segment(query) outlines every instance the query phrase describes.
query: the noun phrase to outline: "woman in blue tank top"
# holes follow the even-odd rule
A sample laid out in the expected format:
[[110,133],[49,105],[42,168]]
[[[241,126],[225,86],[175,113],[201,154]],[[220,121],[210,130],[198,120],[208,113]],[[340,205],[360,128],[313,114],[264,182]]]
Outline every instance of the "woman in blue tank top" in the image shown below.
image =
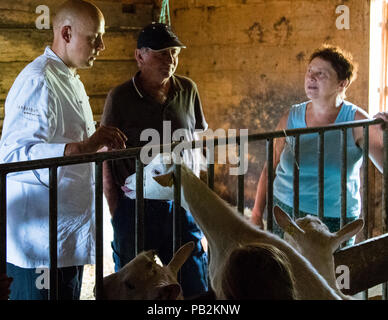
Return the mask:
[[[355,78],[356,72],[350,56],[335,47],[325,47],[315,51],[310,58],[305,78],[305,91],[309,101],[291,107],[281,118],[275,130],[324,126],[336,123],[358,120],[369,119],[369,115],[362,109],[344,100],[346,90]],[[329,228],[331,232],[338,231],[340,224],[341,163],[340,158],[340,130],[325,132],[324,179],[324,222]],[[317,215],[318,189],[318,134],[300,135],[300,153],[299,170],[300,180],[299,217],[308,214]],[[293,137],[275,139],[274,144],[274,167],[276,175],[274,182],[274,206],[278,206],[291,216],[293,203],[293,168],[295,159],[293,152]],[[363,128],[347,129],[347,222],[356,219],[360,213],[360,169],[362,162]],[[267,165],[266,163],[259,180],[251,221],[263,228],[263,214],[266,204],[267,180]],[[381,126],[370,126],[369,157],[382,173],[383,146]],[[275,222],[273,231],[279,234],[279,229]],[[386,119],[386,114],[380,114],[376,116]]]

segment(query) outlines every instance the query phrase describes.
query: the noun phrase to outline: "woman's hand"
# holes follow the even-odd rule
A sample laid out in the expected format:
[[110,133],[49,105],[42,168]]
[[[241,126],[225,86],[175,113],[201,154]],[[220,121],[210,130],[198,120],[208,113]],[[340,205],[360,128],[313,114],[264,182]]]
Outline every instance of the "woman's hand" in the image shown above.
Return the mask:
[[251,221],[253,224],[259,226],[260,229],[264,229],[263,215],[257,207],[254,207],[252,210]]

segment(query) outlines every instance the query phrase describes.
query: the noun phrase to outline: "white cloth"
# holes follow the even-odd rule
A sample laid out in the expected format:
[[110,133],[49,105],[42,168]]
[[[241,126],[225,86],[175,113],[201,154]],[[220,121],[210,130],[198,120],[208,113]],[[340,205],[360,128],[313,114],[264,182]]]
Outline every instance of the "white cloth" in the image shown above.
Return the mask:
[[[48,46],[44,53],[27,66],[18,76],[8,94],[5,104],[5,117],[0,146],[0,162],[5,163],[63,156],[65,145],[71,142],[80,142],[96,132],[88,97],[78,75],[75,75]],[[8,174],[7,179],[7,261],[20,267],[31,268],[49,265],[49,188],[49,168]],[[58,168],[58,267],[62,267],[94,263],[95,249],[94,200],[94,165],[89,163]]]

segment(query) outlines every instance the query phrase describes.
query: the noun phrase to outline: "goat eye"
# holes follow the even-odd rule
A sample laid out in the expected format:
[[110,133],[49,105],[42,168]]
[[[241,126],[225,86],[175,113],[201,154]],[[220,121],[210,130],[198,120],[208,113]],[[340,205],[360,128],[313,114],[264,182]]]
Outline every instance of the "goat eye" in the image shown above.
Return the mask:
[[153,173],[157,175],[161,174],[161,172],[159,170],[155,169],[153,169]]

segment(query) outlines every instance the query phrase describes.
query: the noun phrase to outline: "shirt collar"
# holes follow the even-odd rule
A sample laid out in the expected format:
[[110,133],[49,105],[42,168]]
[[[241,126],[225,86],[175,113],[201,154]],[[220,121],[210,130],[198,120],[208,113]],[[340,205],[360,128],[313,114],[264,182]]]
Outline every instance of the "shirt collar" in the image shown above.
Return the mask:
[[71,71],[69,67],[65,64],[61,58],[56,55],[54,51],[49,47],[51,46],[47,46],[45,50],[44,55],[54,61],[55,61],[55,65],[58,69],[58,70],[64,74],[69,77],[74,77],[79,78],[79,76],[78,74]]
[[143,98],[143,96],[139,90],[136,84],[135,80],[136,76],[141,72],[139,71],[131,78],[133,79],[131,79],[135,89],[140,98]]

